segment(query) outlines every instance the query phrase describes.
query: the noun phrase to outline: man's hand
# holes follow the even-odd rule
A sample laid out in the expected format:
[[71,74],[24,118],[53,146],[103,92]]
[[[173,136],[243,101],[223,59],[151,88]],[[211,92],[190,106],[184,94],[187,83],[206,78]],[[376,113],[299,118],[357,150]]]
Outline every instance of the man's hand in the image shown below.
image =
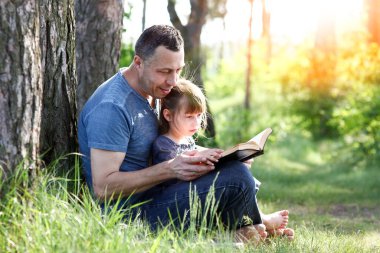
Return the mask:
[[195,150],[186,152],[169,161],[169,165],[173,174],[175,178],[186,181],[190,181],[200,177],[215,169],[214,163],[219,159],[222,152],[222,150],[216,149],[210,149],[208,150],[199,151]]

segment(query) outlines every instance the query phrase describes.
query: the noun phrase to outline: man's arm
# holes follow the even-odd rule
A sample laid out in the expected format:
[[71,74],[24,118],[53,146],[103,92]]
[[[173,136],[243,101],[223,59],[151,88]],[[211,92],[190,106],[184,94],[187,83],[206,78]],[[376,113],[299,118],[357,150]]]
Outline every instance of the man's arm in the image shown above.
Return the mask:
[[174,159],[137,171],[127,172],[118,171],[125,156],[125,153],[97,149],[91,148],[91,163],[93,187],[95,195],[102,200],[111,197],[114,193],[116,198],[120,194],[124,197],[136,192],[144,191],[166,180],[174,178],[187,181],[193,180],[205,174],[214,169],[214,165],[207,165],[203,164],[208,160],[204,157],[200,157],[184,155],[180,155]]

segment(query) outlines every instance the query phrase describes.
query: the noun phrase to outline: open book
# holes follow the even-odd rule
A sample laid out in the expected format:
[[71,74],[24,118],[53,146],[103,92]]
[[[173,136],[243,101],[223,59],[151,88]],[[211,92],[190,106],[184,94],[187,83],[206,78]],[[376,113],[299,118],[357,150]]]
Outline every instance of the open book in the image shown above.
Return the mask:
[[264,147],[267,140],[269,136],[272,132],[272,128],[266,128],[266,129],[258,134],[248,141],[244,143],[240,143],[231,148],[230,148],[226,150],[222,153],[222,157],[219,160],[219,162],[224,161],[234,160],[245,161],[252,158],[262,155],[264,152]]

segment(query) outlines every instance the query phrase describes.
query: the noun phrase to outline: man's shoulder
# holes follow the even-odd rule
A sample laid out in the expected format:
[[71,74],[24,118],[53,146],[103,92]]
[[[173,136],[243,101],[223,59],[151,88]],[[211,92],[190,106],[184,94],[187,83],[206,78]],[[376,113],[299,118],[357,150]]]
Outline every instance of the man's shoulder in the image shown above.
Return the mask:
[[126,82],[119,71],[119,72],[110,78],[97,88],[93,95],[89,99],[86,103],[85,107],[88,107],[87,111],[89,112],[99,107],[106,105],[106,106],[111,104],[116,107],[118,107],[123,110],[137,106],[139,103],[134,102],[134,93],[132,89]]

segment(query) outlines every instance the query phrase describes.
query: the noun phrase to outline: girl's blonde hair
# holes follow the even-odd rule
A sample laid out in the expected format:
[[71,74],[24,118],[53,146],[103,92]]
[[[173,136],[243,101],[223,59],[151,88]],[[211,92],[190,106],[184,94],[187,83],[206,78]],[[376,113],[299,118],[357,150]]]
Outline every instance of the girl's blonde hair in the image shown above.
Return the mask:
[[173,115],[178,112],[183,108],[186,108],[186,113],[201,113],[201,128],[205,129],[207,125],[207,117],[206,113],[207,109],[206,100],[205,96],[200,88],[196,85],[190,81],[185,79],[179,79],[176,86],[174,86],[169,94],[165,97],[161,99],[161,107],[159,121],[159,129],[161,134],[166,134],[169,130],[169,122],[164,118],[163,113],[164,109],[168,109]]

